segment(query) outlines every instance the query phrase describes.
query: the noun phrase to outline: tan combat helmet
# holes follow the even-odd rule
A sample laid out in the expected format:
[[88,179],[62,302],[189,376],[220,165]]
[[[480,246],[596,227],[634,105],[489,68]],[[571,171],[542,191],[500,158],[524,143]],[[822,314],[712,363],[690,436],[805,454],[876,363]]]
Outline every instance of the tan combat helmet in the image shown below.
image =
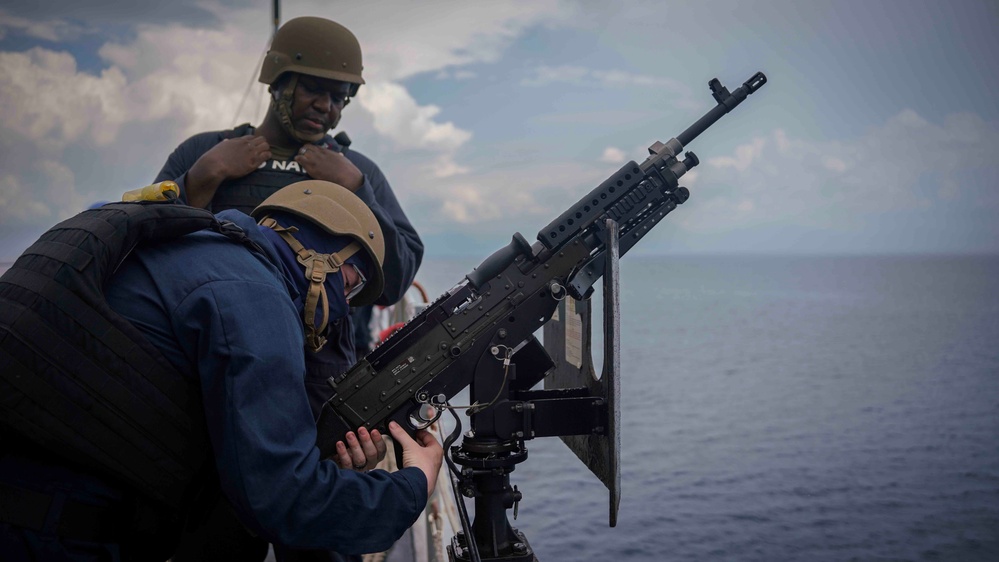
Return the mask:
[[360,44],[352,32],[338,23],[319,17],[298,17],[290,20],[280,27],[274,35],[271,46],[264,60],[258,81],[270,85],[274,84],[283,73],[292,72],[355,84],[351,90],[351,96],[355,95],[358,86],[365,83],[362,77],[362,60]]
[[[383,263],[385,251],[384,237],[376,218],[366,204],[348,189],[334,183],[320,180],[306,180],[289,185],[272,194],[250,213],[259,223],[272,229],[288,244],[305,270],[305,276],[310,285],[304,308],[304,320],[307,341],[312,351],[318,351],[325,343],[324,333],[328,323],[329,309],[324,282],[327,274],[338,272],[345,261],[360,250],[366,251],[373,270],[360,292],[350,300],[350,305],[355,307],[371,304],[381,295],[384,284]],[[293,214],[308,220],[330,234],[350,237],[352,242],[333,254],[320,254],[313,249],[305,248],[294,236],[295,228],[280,224],[268,214],[277,211]],[[316,307],[323,305],[323,317],[320,326],[315,325]]]

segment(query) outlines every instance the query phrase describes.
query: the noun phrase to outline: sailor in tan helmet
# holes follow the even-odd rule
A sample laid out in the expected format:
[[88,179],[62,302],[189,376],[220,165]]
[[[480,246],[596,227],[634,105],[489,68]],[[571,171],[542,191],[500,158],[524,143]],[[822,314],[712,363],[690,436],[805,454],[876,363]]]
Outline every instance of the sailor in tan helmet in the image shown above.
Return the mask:
[[[302,17],[287,21],[276,33],[259,71],[258,80],[269,85],[270,103],[262,122],[256,127],[246,124],[229,130],[200,133],[183,142],[171,155],[155,181],[175,180],[181,188],[181,199],[194,206],[206,207],[216,212],[230,208],[249,213],[277,190],[294,182],[311,179],[327,180],[347,188],[370,208],[385,235],[385,255],[382,293],[373,301],[381,306],[393,304],[402,298],[414,280],[423,256],[423,243],[403,211],[383,172],[368,157],[334,140],[328,131],[337,125],[346,106],[364,83],[361,49],[357,38],[344,26],[324,18]],[[323,381],[348,370],[356,360],[352,322],[348,319],[330,327],[330,339],[337,343],[308,356],[310,401],[317,416],[331,389]],[[370,306],[359,307],[354,302],[355,312],[370,312]],[[366,323],[362,319],[358,333],[365,333]]]
[[[324,459],[305,386],[307,349],[331,347],[328,328],[347,314],[348,302],[368,302],[380,292],[384,239],[373,213],[350,190],[326,181],[309,180],[288,185],[258,206],[252,217],[232,209],[213,214],[170,202],[121,203],[88,210],[50,229],[3,277],[0,308],[21,319],[0,326],[2,377],[10,407],[3,409],[4,453],[0,458],[0,552],[4,560],[220,560],[264,560],[269,542],[281,549],[327,549],[356,554],[387,549],[413,524],[433,491],[444,453],[433,434],[417,433],[415,441],[397,424],[388,428],[404,451],[400,470],[390,473],[372,469],[386,449],[377,432],[361,428]],[[200,527],[205,541],[181,533]]]
[[[199,133],[177,146],[154,181],[176,180],[184,202],[216,211],[236,209],[248,214],[284,186],[303,180],[326,180],[350,189],[370,210],[384,235],[381,295],[372,295],[378,305],[391,305],[401,299],[414,281],[423,256],[424,245],[399,203],[387,179],[376,164],[345,141],[339,143],[329,132],[339,124],[342,113],[364,84],[362,54],[358,38],[343,25],[324,18],[302,17],[289,20],[275,33],[257,78],[268,86],[270,102],[260,125],[243,124],[232,129]],[[365,336],[372,307],[356,297],[351,300],[352,315],[329,323],[325,328],[317,324],[316,336],[328,340],[318,352],[306,352],[306,391],[315,417],[333,390],[325,381],[348,370],[356,362],[355,335]],[[246,539],[225,554],[249,559],[267,551],[266,542],[249,536],[234,522],[232,534],[216,527],[203,527],[187,542],[189,556],[179,555],[175,560],[190,560],[211,557],[220,537],[238,535]],[[359,430],[357,438],[348,443],[348,456],[370,448],[370,435]],[[226,506],[220,506],[221,517],[212,517],[209,522],[227,519]]]

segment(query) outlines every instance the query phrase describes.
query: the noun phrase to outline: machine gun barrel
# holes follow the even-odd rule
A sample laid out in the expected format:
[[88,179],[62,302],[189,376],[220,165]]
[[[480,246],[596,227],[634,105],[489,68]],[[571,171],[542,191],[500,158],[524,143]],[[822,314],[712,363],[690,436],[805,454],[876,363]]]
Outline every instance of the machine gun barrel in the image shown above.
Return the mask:
[[[629,222],[636,218],[634,211],[649,205],[670,204],[661,200],[663,196],[672,194],[679,188],[678,179],[699,162],[695,154],[688,152],[684,161],[676,159],[686,145],[766,83],[766,76],[759,71],[731,94],[716,78],[709,82],[713,97],[718,102],[716,106],[678,136],[665,143],[658,142],[649,147],[650,157],[640,166],[633,161],[626,164],[616,173],[588,194],[538,233],[538,238],[549,250],[559,247],[581,230],[589,227],[600,217],[607,214],[622,226],[622,243],[626,242],[623,235],[630,227]],[[687,195],[682,195],[673,199],[673,203],[681,204]],[[628,249],[623,247],[621,255]]]
[[740,87],[731,93],[715,78],[709,82],[709,86],[718,105],[676,137],[681,145],[685,146],[702,133],[724,115],[736,107],[749,96],[765,84],[767,80],[763,72],[758,72]]
[[538,233],[539,243],[532,246],[518,232],[511,243],[492,254],[455,286],[341,376],[329,379],[335,395],[324,405],[318,424],[317,443],[323,456],[329,456],[346,433],[362,426],[384,430],[392,419],[411,432],[430,421],[422,412],[441,405],[471,383],[477,365],[499,346],[515,351],[549,320],[566,293],[577,299],[586,298],[593,283],[603,274],[606,256],[604,224],[618,224],[619,255],[623,255],[668,213],[686,200],[690,192],[679,184],[679,178],[698,163],[697,157],[688,151],[682,160],[678,158],[684,146],[766,83],[766,77],[759,72],[730,94],[715,78],[708,84],[718,105],[678,136],[665,143],[654,143],[644,164],[628,163]]

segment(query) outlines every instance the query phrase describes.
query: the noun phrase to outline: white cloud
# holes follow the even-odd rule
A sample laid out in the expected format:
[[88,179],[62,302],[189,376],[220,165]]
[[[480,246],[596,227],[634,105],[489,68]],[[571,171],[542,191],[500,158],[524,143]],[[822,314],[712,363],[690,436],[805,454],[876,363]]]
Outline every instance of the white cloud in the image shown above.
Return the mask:
[[509,183],[494,175],[476,177],[473,184],[465,181],[445,186],[438,194],[441,198],[441,208],[443,215],[436,220],[438,226],[443,226],[448,230],[460,225],[474,225],[482,232],[510,230],[511,226],[520,220],[547,215],[527,185]]
[[501,218],[500,209],[482,196],[482,193],[473,186],[460,186],[449,191],[447,199],[443,202],[442,211],[447,218],[460,225],[466,225]]
[[823,159],[823,164],[826,169],[836,172],[842,172],[847,171],[848,167],[847,163],[842,160],[838,158],[832,157],[827,157]]
[[904,110],[851,142],[815,141],[791,137],[781,129],[737,147],[732,155],[708,159],[711,168],[701,169],[704,187],[693,192],[689,211],[680,219],[685,228],[700,232],[720,232],[749,225],[786,223],[837,229],[889,212],[930,208],[935,205],[962,204],[962,180],[967,181],[965,173],[978,171],[972,188],[982,191],[995,191],[986,178],[996,178],[997,166],[992,153],[999,140],[999,129],[974,115],[954,114],[945,117],[940,124],[933,123],[911,110]]
[[435,178],[446,178],[457,175],[466,174],[471,170],[467,167],[461,166],[454,162],[451,154],[443,154],[434,160],[432,167],[432,173]]
[[504,235],[521,228],[528,232],[538,229],[605,179],[609,172],[604,165],[557,161],[541,163],[524,163],[514,166],[498,166],[470,174],[440,179],[417,176],[409,179],[421,187],[419,200],[408,202],[407,213],[420,218],[419,225],[429,233],[452,230],[463,225],[475,225],[477,235],[499,234]]
[[0,219],[5,223],[42,218],[48,218],[48,208],[42,201],[33,197],[31,186],[27,186],[20,176],[13,174],[5,174],[0,177]]
[[[421,105],[406,84],[442,84],[423,79],[468,80],[458,85],[471,93],[499,87],[520,88],[508,77],[527,71],[526,85],[567,83],[572,100],[613,87],[628,96],[666,91],[670,106],[703,106],[705,96],[678,82],[687,67],[708,67],[720,62],[710,54],[685,60],[684,68],[635,59],[636,73],[614,69],[613,56],[626,56],[638,44],[625,38],[600,52],[613,58],[582,56],[538,45],[551,38],[549,28],[589,26],[608,37],[637,23],[634,9],[610,27],[606,17],[614,8],[559,1],[456,3],[442,1],[396,3],[373,18],[371,3],[334,6],[324,0],[308,0],[286,7],[284,19],[301,15],[331,16],[351,28],[363,43],[367,84],[344,117],[358,149],[377,158],[419,229],[445,231],[460,224],[507,234],[518,223],[536,229],[614,171],[607,164],[618,164],[643,152],[607,147],[615,128],[629,130],[661,118],[664,105],[629,103],[597,114],[582,106],[561,107],[565,113],[542,115],[524,105],[520,139],[486,139],[481,123],[449,112],[451,95]],[[76,58],[70,53],[41,48],[0,53],[0,219],[3,223],[55,218],[94,199],[82,186],[105,185],[110,193],[151,174],[187,134],[260,120],[265,89],[255,83],[258,61],[270,28],[262,7],[232,9],[210,1],[222,27],[193,29],[176,22],[130,28],[96,53],[106,68],[93,71],[93,52]],[[692,187],[692,198],[674,218],[692,231],[725,231],[756,224],[810,224],[837,228],[860,216],[938,205],[996,205],[995,174],[996,124],[966,113],[945,116],[903,110],[865,133],[847,141],[813,140],[778,129],[704,162],[682,184]],[[0,33],[63,40],[73,34],[95,32],[0,16]],[[583,123],[595,132],[586,145],[579,138],[559,138],[557,128],[531,130],[533,123]],[[523,148],[551,129],[545,141],[560,149],[545,155]],[[517,60],[502,60],[509,47],[528,32],[532,40],[516,46]],[[18,166],[34,150],[49,162]],[[247,84],[254,84],[247,106],[235,117]],[[568,159],[579,154],[599,155],[603,163]],[[992,195],[973,185],[991,185]],[[677,74],[654,74],[672,67]],[[127,173],[114,166],[133,166]]]
[[[971,145],[995,146],[999,141],[999,130],[976,118],[951,116],[936,124],[903,112],[851,142],[806,140],[779,129],[735,147],[729,155],[712,158],[683,177],[680,184],[692,189],[691,199],[669,220],[690,233],[723,233],[748,227],[787,224],[847,230],[861,221],[877,220],[881,213],[961,202],[963,193],[955,174],[966,169],[993,170],[983,175],[995,177],[995,167],[987,150],[979,150]],[[530,160],[470,171],[457,177],[434,178],[427,174],[410,176],[410,183],[420,186],[419,198],[407,200],[407,210],[427,233],[460,230],[463,225],[475,225],[475,233],[502,235],[517,229],[531,234],[612,173],[606,163]],[[962,142],[938,148],[934,158],[926,158],[919,139],[963,138]],[[941,175],[935,186],[925,190],[923,183],[932,174]]]
[[[250,73],[254,71],[263,45],[251,26],[243,26],[237,17],[228,28],[217,30],[190,29],[176,25],[139,27],[133,42],[126,44],[107,43],[100,48],[99,55],[110,65],[97,75],[78,70],[74,55],[35,47],[23,53],[0,52],[0,96],[6,101],[0,109],[4,125],[38,142],[51,144],[77,140],[84,136],[102,146],[117,141],[118,130],[123,123],[147,122],[169,119],[183,137],[199,131],[231,126]],[[259,118],[244,113],[243,120]],[[254,91],[260,95],[262,86]]]
[[4,10],[0,10],[0,38],[6,36],[8,32],[12,30],[30,37],[51,42],[57,42],[78,37],[86,31],[84,27],[60,19],[41,21],[34,20],[12,15]]
[[[438,1],[397,3],[390,9],[379,11],[378,17],[371,17],[371,9],[359,4],[338,7],[337,13],[329,15],[349,28],[358,36],[364,50],[365,80],[386,81],[399,81],[417,74],[477,63],[496,61],[513,40],[529,27],[540,24],[555,24],[569,20],[581,8],[573,2],[554,0],[476,2]],[[329,10],[322,4],[319,15]]]
[[453,70],[445,69],[437,73],[435,77],[440,80],[470,80],[479,76],[476,72],[465,70]]
[[19,174],[6,174],[0,177],[0,223],[8,224],[23,222],[46,224],[63,219],[82,209],[86,199],[77,192],[74,172],[62,163],[51,159],[41,158],[19,169]]
[[712,166],[718,168],[732,167],[740,172],[744,172],[752,166],[754,162],[758,160],[766,145],[767,140],[763,138],[755,138],[750,143],[739,146],[736,150],[734,156],[727,156],[713,157],[708,159],[708,163]]
[[366,85],[364,95],[358,97],[358,103],[373,115],[375,129],[401,147],[410,148],[421,148],[453,151],[471,138],[471,133],[459,129],[452,122],[438,123],[433,119],[440,111],[439,107],[432,105],[419,106],[405,88],[398,84],[387,82],[377,82]]
[[[55,161],[67,162],[63,179],[53,182],[41,168],[8,172],[3,179],[3,216],[10,226],[15,222],[77,211],[88,202],[76,193],[75,181],[85,185],[104,185],[109,194],[155,173],[170,151],[159,146],[172,145],[197,132],[226,128],[244,121],[259,122],[264,104],[265,86],[256,83],[256,75],[269,31],[267,18],[260,17],[260,8],[234,10],[206,3],[225,25],[217,29],[191,28],[175,22],[136,26],[128,41],[117,40],[103,44],[97,54],[107,67],[97,72],[80,69],[73,54],[36,47],[23,52],[0,52],[0,138],[31,144]],[[350,113],[369,114],[370,120],[354,119],[350,122],[372,125],[375,133],[390,141],[394,150],[427,152],[420,168],[430,178],[450,178],[469,173],[469,168],[455,161],[455,151],[471,138],[470,132],[440,118],[441,109],[435,105],[420,105],[397,80],[425,71],[442,71],[462,80],[474,76],[460,65],[494,60],[524,28],[559,15],[559,2],[453,5],[449,3],[422,3],[385,11],[384,18],[370,19],[370,8],[350,6],[334,17],[356,32],[364,49],[367,84]],[[80,30],[54,20],[40,23],[5,16],[0,29],[61,41]],[[113,162],[123,143],[131,147],[149,146],[129,163],[140,175],[119,176],[94,165],[95,160]],[[330,9],[324,2],[298,7],[321,15]],[[42,195],[50,185],[59,186],[64,196],[47,198]],[[248,84],[252,84],[249,100],[236,116]],[[158,129],[141,129],[143,123],[156,124]],[[122,137],[123,128],[129,127],[131,137]],[[104,199],[106,193],[86,194]]]
[[681,181],[681,184],[687,187],[694,187],[697,183],[700,174],[698,170],[694,169],[687,172],[683,177]]
[[244,11],[227,16],[227,26],[221,29],[193,29],[177,25],[140,27],[134,41],[128,44],[106,43],[99,51],[100,56],[115,68],[120,68],[129,79],[128,108],[133,119],[143,121],[169,119],[179,125],[184,137],[199,131],[227,128],[238,122],[257,120],[260,116],[249,113],[257,105],[251,102],[238,116],[236,112],[249,84],[253,102],[264,95],[265,87],[255,82],[260,58],[266,45],[265,25],[253,22]]
[[628,160],[626,154],[622,150],[615,147],[606,147],[600,159],[603,162],[618,164],[622,164]]
[[[0,79],[0,93],[8,103],[4,120],[36,140],[48,137],[56,129],[61,140],[75,140],[86,129],[99,144],[113,142],[120,123],[169,119],[187,135],[261,117],[254,112],[265,89],[254,80],[267,35],[266,23],[255,9],[220,13],[226,24],[222,29],[192,29],[179,24],[138,26],[134,39],[128,43],[106,43],[98,53],[110,66],[98,76],[78,71],[73,55],[37,49],[24,53],[3,53],[2,69],[9,80]],[[452,123],[435,122],[440,109],[434,105],[420,106],[396,80],[430,70],[449,71],[464,79],[472,75],[466,71],[448,69],[466,63],[493,60],[523,28],[557,13],[558,2],[453,7],[447,3],[413,5],[411,9],[392,10],[375,25],[367,17],[361,25],[348,24],[363,41],[367,83],[358,105],[375,112],[377,130],[402,146],[451,151],[470,137]],[[240,116],[234,115],[249,82],[253,96]],[[341,21],[350,20],[355,11],[346,10]],[[24,28],[28,23],[15,20],[8,24]],[[394,24],[397,33],[385,34]]]
[[533,76],[522,80],[521,84],[525,86],[541,86],[558,82],[581,83],[587,78],[592,76],[592,71],[584,67],[576,66],[565,65],[557,67],[540,66],[532,70]]
[[[152,179],[174,144],[197,131],[229,126],[243,88],[232,88],[231,83],[245,84],[246,69],[256,63],[255,54],[237,39],[241,33],[227,33],[241,27],[238,20],[232,22],[233,28],[213,31],[187,29],[177,26],[139,27],[132,43],[121,45],[107,43],[99,52],[109,66],[95,73],[81,70],[73,54],[36,47],[20,52],[0,52],[0,139],[12,144],[20,156],[9,153],[0,157],[9,175],[3,180],[5,226],[12,228],[20,224],[32,228],[47,218],[53,221],[79,211],[96,199],[114,198],[120,192]],[[44,159],[33,159],[31,165],[23,165],[24,154],[44,154]],[[123,163],[118,155],[128,152],[134,157]],[[126,127],[131,131],[129,138],[121,136]],[[142,123],[160,125],[143,129]]]
[[676,107],[688,109],[704,107],[700,98],[695,96],[688,85],[670,77],[645,74],[638,74],[617,70],[600,70],[572,65],[550,66],[540,65],[530,70],[530,76],[521,80],[522,85],[535,87],[558,83],[567,83],[579,86],[591,85],[606,88],[648,88],[672,94],[673,102]]
[[537,86],[561,82],[568,82],[578,84],[590,82],[603,86],[619,87],[624,86],[632,86],[651,87],[689,94],[690,90],[687,85],[669,77],[631,73],[618,70],[596,70],[584,67],[571,65],[553,66],[542,65],[531,69],[532,76],[521,81],[522,86]]
[[129,117],[123,108],[126,79],[119,69],[111,68],[96,76],[78,71],[73,55],[35,47],[20,53],[0,52],[0,98],[5,101],[0,106],[0,120],[3,126],[47,147],[62,146],[66,143],[81,140],[106,145],[113,140],[119,126]]

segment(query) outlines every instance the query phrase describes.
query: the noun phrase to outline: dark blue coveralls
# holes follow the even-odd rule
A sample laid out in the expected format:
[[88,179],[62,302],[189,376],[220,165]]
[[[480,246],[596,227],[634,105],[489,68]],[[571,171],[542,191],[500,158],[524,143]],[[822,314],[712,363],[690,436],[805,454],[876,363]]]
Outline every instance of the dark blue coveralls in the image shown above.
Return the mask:
[[[376,552],[387,548],[410,527],[427,503],[426,476],[416,467],[393,472],[375,471],[365,474],[340,470],[332,461],[319,459],[315,425],[305,388],[304,337],[300,309],[300,273],[292,274],[282,261],[275,246],[245,214],[227,210],[219,217],[237,222],[265,251],[266,256],[254,253],[213,232],[201,231],[164,244],[140,248],[122,264],[105,289],[112,308],[140,329],[179,371],[198,377],[221,488],[243,526],[269,542],[350,553]],[[51,458],[16,452],[0,456],[0,481],[32,493],[48,494],[53,498],[45,528],[37,532],[0,523],[0,551],[4,560],[36,559],[118,560],[120,553],[115,541],[74,540],[59,535],[60,517],[113,510],[126,492],[108,480],[73,469]]]

